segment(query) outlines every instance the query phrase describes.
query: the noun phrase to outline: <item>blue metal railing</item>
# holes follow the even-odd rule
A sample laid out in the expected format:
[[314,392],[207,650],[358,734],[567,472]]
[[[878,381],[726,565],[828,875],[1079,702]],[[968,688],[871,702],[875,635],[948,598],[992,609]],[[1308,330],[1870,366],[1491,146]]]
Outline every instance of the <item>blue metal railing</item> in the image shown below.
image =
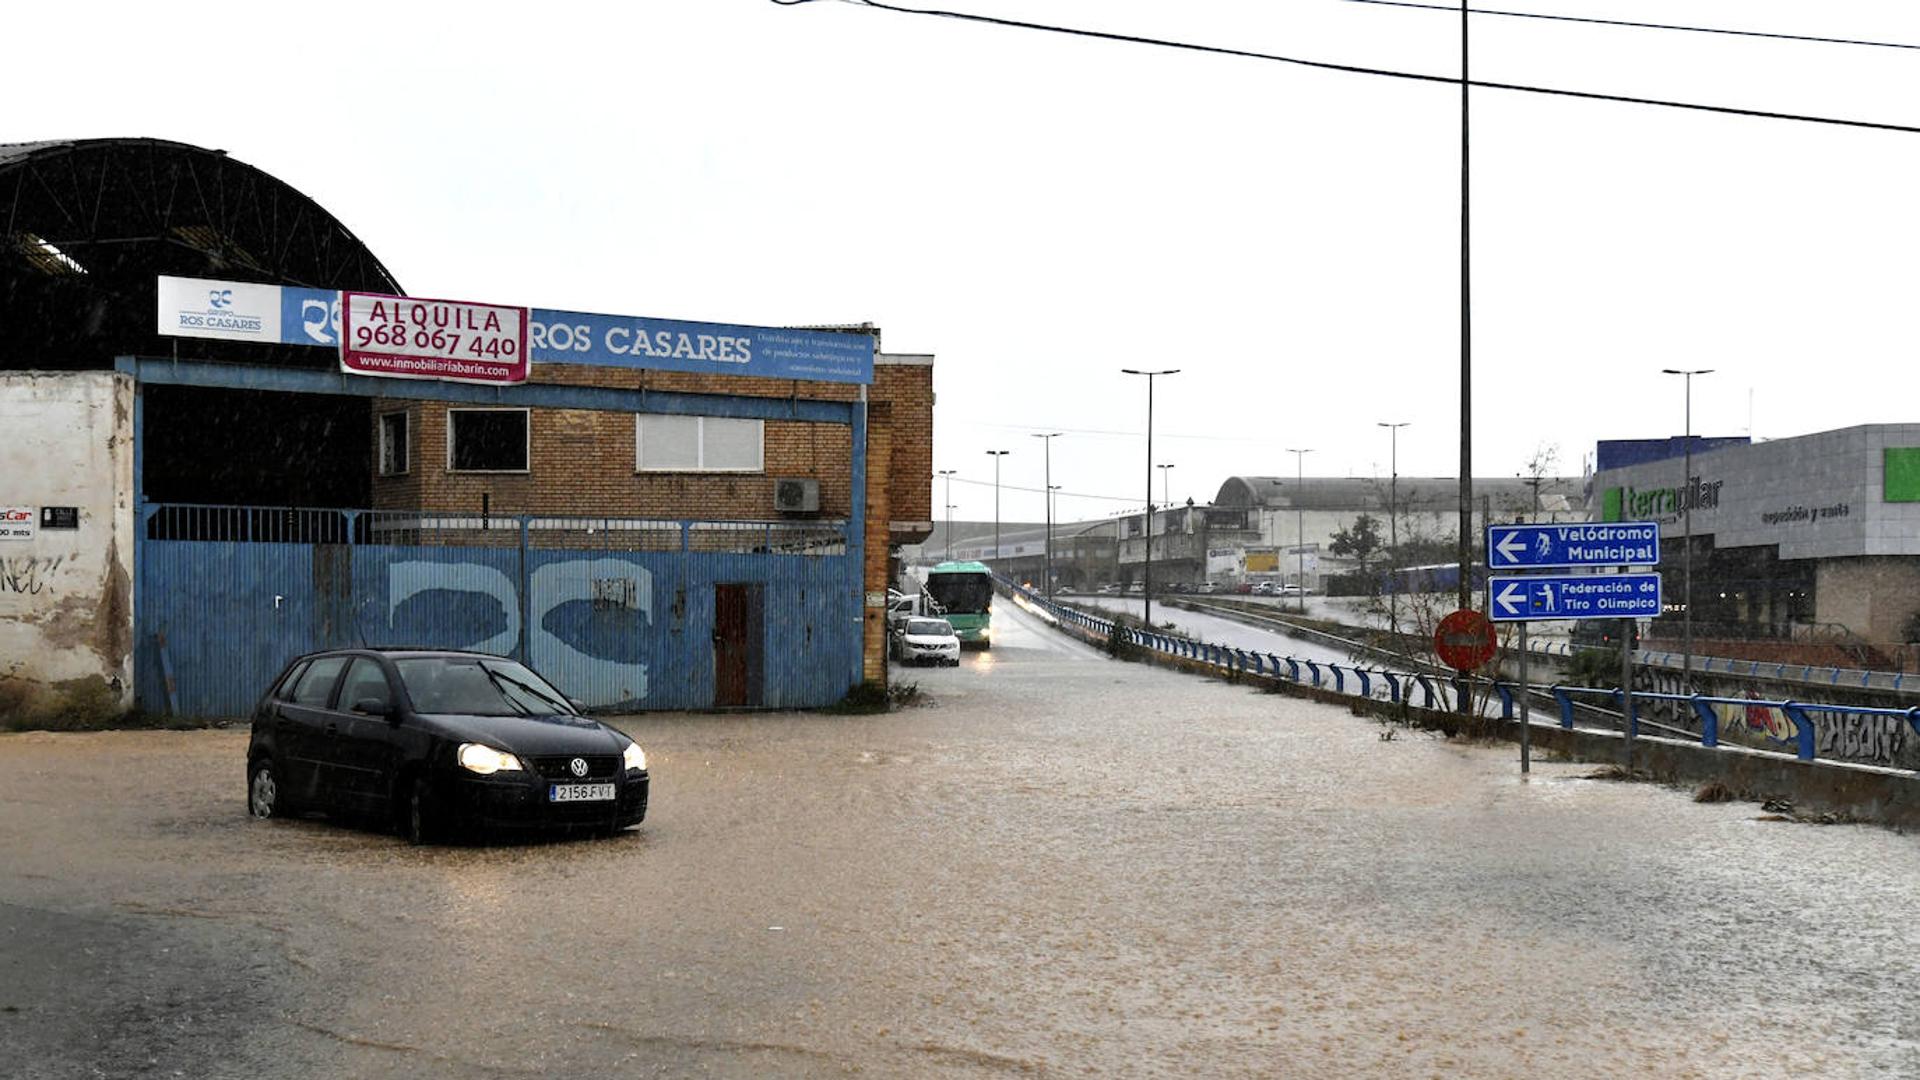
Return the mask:
[[430,545],[451,543],[478,546],[649,551],[840,556],[848,553],[850,531],[845,520],[795,522],[592,516],[478,511],[337,509],[142,502],[139,507],[141,539],[164,540],[367,545]]
[[[1199,661],[1228,673],[1250,673],[1324,689],[1323,669],[1331,675],[1335,692],[1347,693],[1346,676],[1352,674],[1357,684],[1356,696],[1376,699],[1375,679],[1386,685],[1384,699],[1394,704],[1410,704],[1417,693],[1420,708],[1452,709],[1449,691],[1459,692],[1428,672],[1407,672],[1251,651],[1208,643],[1194,638],[1126,626],[1113,620],[1056,602],[1002,577],[995,579],[1003,590],[1057,621],[1073,625],[1110,639],[1117,633],[1123,642],[1176,658]],[[1639,710],[1643,702],[1670,702],[1685,706],[1700,723],[1699,742],[1705,747],[1719,747],[1722,721],[1715,707],[1779,710],[1793,728],[1785,737],[1764,733],[1768,743],[1793,747],[1797,759],[1818,760],[1816,715],[1899,718],[1920,736],[1920,707],[1898,708],[1634,690],[1632,714],[1621,718],[1625,730],[1637,737],[1643,723]],[[1615,711],[1623,711],[1620,689],[1532,684],[1472,677],[1465,683],[1497,700],[1501,720],[1517,720],[1520,695],[1551,697],[1562,728],[1573,729],[1580,698],[1610,704]],[[1649,721],[1643,722],[1664,732],[1695,739],[1695,732]]]

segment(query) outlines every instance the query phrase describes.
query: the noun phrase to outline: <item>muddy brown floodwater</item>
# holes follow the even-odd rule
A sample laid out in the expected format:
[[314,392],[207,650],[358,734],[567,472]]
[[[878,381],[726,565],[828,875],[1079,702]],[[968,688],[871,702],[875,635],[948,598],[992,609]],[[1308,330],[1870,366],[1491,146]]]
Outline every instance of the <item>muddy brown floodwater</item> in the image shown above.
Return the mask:
[[1753,804],[1697,805],[1677,790],[1580,779],[1591,767],[1547,763],[1522,782],[1510,749],[1398,734],[1343,710],[1106,659],[1007,609],[994,648],[953,668],[901,674],[928,702],[887,716],[651,715],[619,721],[650,750],[653,809],[645,825],[615,839],[413,850],[394,837],[317,822],[251,822],[243,808],[243,730],[0,736],[0,1074],[11,1077],[994,1076],[1866,1077],[1920,1075],[1920,840],[1876,828],[1768,822]]

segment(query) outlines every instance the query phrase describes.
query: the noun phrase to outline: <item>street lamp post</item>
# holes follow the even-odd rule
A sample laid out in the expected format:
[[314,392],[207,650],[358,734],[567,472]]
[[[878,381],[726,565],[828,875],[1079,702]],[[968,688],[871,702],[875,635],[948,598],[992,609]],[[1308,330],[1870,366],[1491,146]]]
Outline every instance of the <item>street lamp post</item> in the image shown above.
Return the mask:
[[1296,508],[1296,545],[1298,585],[1300,589],[1298,611],[1305,613],[1304,544],[1303,507],[1301,500],[1302,482],[1302,464],[1305,453],[1312,452],[1313,448],[1288,448],[1286,452],[1296,455],[1296,487],[1293,494],[1293,501]]
[[1049,516],[1048,535],[1048,579],[1047,598],[1051,601],[1053,597],[1053,576],[1051,572],[1050,562],[1051,524],[1055,510],[1055,492],[1060,489],[1060,485],[1048,485],[1047,498],[1047,511]]
[[[1685,409],[1683,445],[1683,479],[1680,501],[1683,523],[1683,687],[1691,693],[1692,630],[1691,623],[1691,509],[1695,499],[1691,473],[1691,380],[1693,376],[1711,373],[1714,369],[1662,369],[1662,373],[1683,376],[1685,391]],[[1623,636],[1623,649],[1632,649],[1632,633]]]
[[951,477],[958,471],[953,469],[937,470],[937,474],[945,479],[945,496],[944,500],[946,521],[945,536],[946,557],[947,561],[952,561],[953,545],[951,511],[953,507],[951,500]]
[[1181,369],[1169,369],[1154,371],[1130,369],[1121,369],[1123,373],[1146,376],[1148,385],[1148,398],[1146,444],[1146,507],[1144,521],[1145,554],[1143,569],[1143,622],[1150,629],[1152,625],[1151,614],[1152,580],[1151,575],[1152,536],[1152,521],[1154,506],[1151,501],[1151,480],[1153,473],[1152,446],[1153,384],[1155,376],[1176,374]]
[[1164,463],[1156,466],[1161,472],[1163,483],[1163,497],[1162,506],[1170,506],[1169,484],[1170,470],[1177,466]]
[[1011,452],[1006,450],[987,450],[986,453],[995,458],[994,505],[995,520],[993,558],[997,561],[1001,556],[1000,523],[1000,459]]
[[[1376,426],[1387,428],[1390,432],[1390,489],[1389,516],[1390,536],[1389,549],[1397,558],[1397,430],[1411,422],[1377,422]],[[1398,643],[1397,614],[1397,601],[1398,581],[1390,576],[1389,581],[1390,617],[1390,632],[1394,641]],[[1463,581],[1469,571],[1463,560],[1459,568]]]
[[1053,577],[1051,568],[1052,508],[1053,501],[1050,474],[1050,454],[1051,440],[1063,433],[1056,432],[1043,434],[1037,433],[1032,436],[1043,440],[1044,453],[1045,519],[1045,535],[1043,565],[1045,596],[1050,602],[1053,597]]

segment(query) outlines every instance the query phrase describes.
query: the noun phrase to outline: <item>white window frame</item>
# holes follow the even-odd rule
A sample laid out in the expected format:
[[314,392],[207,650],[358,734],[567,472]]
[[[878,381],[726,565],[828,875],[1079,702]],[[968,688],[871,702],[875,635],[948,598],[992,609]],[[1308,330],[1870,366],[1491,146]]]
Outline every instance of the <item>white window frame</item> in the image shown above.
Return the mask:
[[[754,418],[691,416],[676,414],[636,414],[634,416],[634,447],[635,473],[763,474],[765,470],[766,449],[765,444],[765,420]],[[642,459],[642,430],[647,416],[660,416],[678,419],[693,419],[696,423],[696,463],[692,466],[647,466]],[[758,431],[758,448],[757,461],[752,466],[734,467],[715,467],[705,465],[705,426],[708,419],[755,424]]]
[[[531,412],[530,408],[496,407],[449,407],[446,411],[446,465],[448,473],[524,475],[531,472],[531,437],[532,433]],[[458,469],[454,466],[455,452],[455,427],[453,417],[455,413],[480,413],[484,412],[498,413],[505,412],[516,412],[526,415],[526,444],[524,454],[526,467],[515,469]]]
[[[411,443],[411,413],[407,410],[397,410],[378,414],[377,444],[376,451],[378,456],[376,464],[378,475],[382,477],[404,476],[410,473],[412,464]],[[387,419],[396,416],[402,419],[401,445],[404,467],[396,470],[387,469],[388,451]]]

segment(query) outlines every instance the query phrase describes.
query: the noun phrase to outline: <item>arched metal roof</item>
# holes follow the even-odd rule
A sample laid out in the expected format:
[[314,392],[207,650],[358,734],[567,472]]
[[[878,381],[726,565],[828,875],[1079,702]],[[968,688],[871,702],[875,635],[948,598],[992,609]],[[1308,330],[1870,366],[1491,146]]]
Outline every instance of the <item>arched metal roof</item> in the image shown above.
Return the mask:
[[[176,343],[185,354],[188,344],[156,334],[156,277],[170,275],[400,294],[392,274],[349,229],[309,197],[265,172],[213,150],[165,140],[124,138],[0,144],[0,369],[103,367],[119,354],[170,355]],[[312,350],[193,340],[190,351],[198,358],[305,364],[334,362]]]
[[[1224,482],[1213,501],[1219,506],[1316,511],[1385,511],[1390,499],[1388,478],[1260,476],[1233,476]],[[1444,513],[1458,504],[1458,480],[1451,477],[1423,477],[1400,475],[1395,494],[1402,509],[1415,512]],[[1511,507],[1532,505],[1534,482],[1524,477],[1476,477],[1473,482],[1475,498],[1489,497],[1495,507],[1503,511]],[[1582,486],[1578,477],[1543,477],[1539,488],[1543,508],[1566,509],[1570,498],[1577,498]]]

